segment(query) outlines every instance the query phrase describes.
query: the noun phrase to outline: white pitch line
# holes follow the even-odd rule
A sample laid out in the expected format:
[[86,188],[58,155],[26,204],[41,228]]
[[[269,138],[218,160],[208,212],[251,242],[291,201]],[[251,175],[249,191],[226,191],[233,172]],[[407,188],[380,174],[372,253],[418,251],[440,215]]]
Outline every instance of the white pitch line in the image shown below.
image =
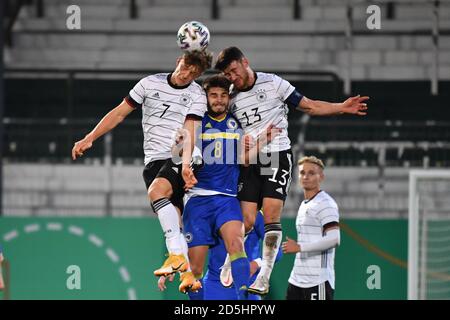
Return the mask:
[[109,247],[106,251],[106,253],[111,260],[116,263],[119,261],[119,256],[110,248]]
[[136,293],[134,288],[129,288],[128,291],[128,299],[131,300],[137,300],[137,298]]
[[76,226],[69,226],[69,232],[73,234],[78,236],[82,236],[84,233],[83,229],[80,228]]
[[47,226],[47,230],[52,231],[58,231],[62,230],[62,224],[60,223],[48,223]]
[[40,230],[40,226],[37,224],[31,224],[26,226],[25,225],[24,230],[27,234],[28,233],[36,232]]
[[[122,266],[119,268],[119,272],[124,283],[129,283],[131,278],[129,273],[126,267]],[[6,243],[18,237],[19,233],[16,229],[11,231],[3,235],[3,239]],[[103,240],[91,233],[88,238],[90,242],[100,248],[103,244]],[[84,235],[84,230],[79,227],[71,225],[68,229],[69,233],[79,236]],[[106,253],[111,260],[115,263],[119,262],[119,257],[115,251],[111,248],[107,248]],[[63,227],[61,223],[49,222],[46,227],[50,231],[60,231]],[[40,230],[40,224],[32,224],[24,227],[24,232],[29,233],[36,232]],[[137,300],[136,292],[134,288],[128,288],[127,292],[129,300]]]
[[5,234],[3,238],[5,242],[11,241],[13,239],[17,237],[18,237],[19,234],[17,230],[13,230]]
[[97,235],[91,234],[90,234],[88,238],[90,242],[94,244],[95,246],[100,247],[103,245],[103,240],[96,236]]
[[119,271],[122,278],[123,282],[127,283],[130,282],[130,276],[127,269],[123,266],[119,268]]

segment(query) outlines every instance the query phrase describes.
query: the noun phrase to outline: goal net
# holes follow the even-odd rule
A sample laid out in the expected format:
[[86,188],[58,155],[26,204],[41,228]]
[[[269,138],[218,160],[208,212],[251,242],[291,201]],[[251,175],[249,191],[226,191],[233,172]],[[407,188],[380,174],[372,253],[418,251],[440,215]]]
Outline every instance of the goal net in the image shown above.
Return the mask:
[[408,299],[418,299],[422,300],[433,299],[450,299],[450,170],[411,170],[409,176],[409,200],[408,251]]

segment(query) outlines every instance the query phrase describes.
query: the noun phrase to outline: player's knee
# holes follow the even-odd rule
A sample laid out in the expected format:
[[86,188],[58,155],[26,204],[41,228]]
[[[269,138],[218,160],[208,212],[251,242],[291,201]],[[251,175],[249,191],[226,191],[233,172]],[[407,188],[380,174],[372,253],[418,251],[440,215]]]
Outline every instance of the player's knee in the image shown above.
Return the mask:
[[279,223],[280,221],[280,215],[268,215],[266,216],[265,214],[264,219],[264,223],[266,224]]
[[245,233],[249,232],[253,227],[255,223],[256,219],[256,217],[252,215],[248,215],[244,217],[244,219]]
[[236,253],[243,252],[244,250],[244,244],[243,237],[236,235],[236,237],[230,241],[229,240],[228,248],[228,252],[231,256],[232,255]]
[[271,203],[268,205],[264,207],[264,219],[265,223],[272,223],[279,222],[280,220],[281,213],[283,206],[282,202],[279,203],[277,202],[273,203]]
[[150,186],[147,192],[149,200],[152,201],[158,200],[159,199],[164,197],[159,195],[161,194],[154,188],[154,187]]
[[170,198],[172,194],[172,191],[169,184],[169,186],[167,186],[163,183],[159,183],[156,182],[152,183],[148,190],[148,196],[150,200],[151,201],[155,201],[162,198]]

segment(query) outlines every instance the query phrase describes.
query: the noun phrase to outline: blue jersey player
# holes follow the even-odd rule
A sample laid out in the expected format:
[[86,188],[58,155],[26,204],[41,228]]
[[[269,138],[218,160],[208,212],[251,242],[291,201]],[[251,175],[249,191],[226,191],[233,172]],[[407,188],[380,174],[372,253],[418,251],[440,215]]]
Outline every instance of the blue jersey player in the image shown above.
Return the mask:
[[[189,253],[192,271],[197,278],[201,278],[206,257],[210,246],[215,244],[219,236],[223,239],[227,252],[229,253],[236,292],[240,299],[246,299],[250,268],[244,249],[244,235],[243,216],[241,212],[239,202],[236,197],[237,193],[239,173],[238,152],[241,141],[241,130],[238,122],[228,111],[230,81],[223,77],[214,76],[205,80],[204,85],[208,100],[208,111],[202,121],[201,139],[198,140],[201,145],[204,166],[196,172],[197,184],[188,192],[183,215],[184,230],[189,249]],[[202,291],[189,294],[191,299],[202,299]]]
[[[250,265],[244,249],[244,232],[243,217],[237,197],[240,168],[239,163],[248,164],[251,158],[255,157],[257,152],[275,137],[279,130],[270,125],[251,148],[240,148],[242,141],[242,130],[238,122],[228,111],[230,82],[224,76],[214,76],[206,79],[203,86],[206,92],[208,104],[208,111],[202,120],[201,147],[204,165],[196,174],[198,182],[186,195],[187,200],[183,216],[183,220],[188,247],[192,271],[197,278],[201,278],[209,247],[215,245],[219,237],[223,240],[226,250],[230,257],[232,275],[234,282],[235,293],[239,299],[247,299],[247,290],[250,273]],[[191,299],[201,299],[203,292],[189,294]]]
[[[225,287],[221,281],[221,268],[227,255],[222,239],[219,238],[217,245],[210,248],[209,253],[209,257],[207,273],[203,279],[203,296],[204,300],[237,300],[231,272],[231,270],[227,270],[228,277],[227,281],[228,285]],[[245,248],[248,259],[250,263],[250,283],[255,280],[259,272],[261,265],[261,247],[260,243],[264,236],[264,219],[262,213],[258,212],[255,222],[254,227],[247,236],[245,243]],[[261,295],[249,294],[248,296],[248,300],[261,300]],[[281,260],[282,252],[283,251],[279,250],[276,261]]]

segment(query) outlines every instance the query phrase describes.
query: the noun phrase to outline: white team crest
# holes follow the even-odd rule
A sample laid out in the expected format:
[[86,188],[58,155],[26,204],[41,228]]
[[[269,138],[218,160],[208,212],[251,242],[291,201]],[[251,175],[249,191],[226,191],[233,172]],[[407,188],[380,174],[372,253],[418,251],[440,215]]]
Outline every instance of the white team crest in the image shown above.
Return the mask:
[[238,192],[242,192],[241,191],[243,188],[243,184],[241,181],[238,185]]
[[184,105],[188,105],[191,101],[191,98],[189,94],[188,94],[185,93],[180,96],[180,104]]
[[238,124],[237,124],[236,120],[235,120],[231,118],[229,119],[228,119],[227,123],[227,127],[230,129],[237,129]]
[[192,242],[193,238],[193,237],[192,233],[189,232],[185,234],[185,238],[187,243],[188,243]]
[[267,94],[266,94],[264,89],[263,89],[256,91],[256,99],[260,102],[264,102],[267,98]]

